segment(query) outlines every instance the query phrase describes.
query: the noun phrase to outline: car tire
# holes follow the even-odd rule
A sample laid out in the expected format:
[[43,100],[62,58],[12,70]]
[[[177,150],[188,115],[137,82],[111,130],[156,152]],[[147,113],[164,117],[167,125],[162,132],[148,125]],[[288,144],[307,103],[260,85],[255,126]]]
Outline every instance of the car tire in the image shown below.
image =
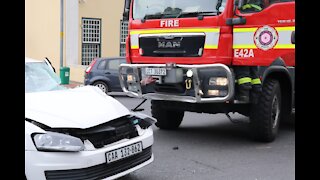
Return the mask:
[[99,87],[103,92],[107,94],[109,92],[109,88],[107,84],[108,83],[106,83],[102,81],[97,81],[93,83],[93,85]]
[[279,81],[272,79],[267,79],[263,85],[263,89],[257,104],[252,104],[250,116],[250,122],[252,134],[254,139],[258,141],[265,142],[273,142],[278,132],[281,116],[281,89]]
[[164,105],[162,101],[151,100],[151,112],[153,117],[157,119],[157,121],[155,124],[158,128],[162,129],[169,130],[177,129],[180,125],[183,119],[184,115],[184,111],[179,110],[175,110],[169,109],[164,108]]

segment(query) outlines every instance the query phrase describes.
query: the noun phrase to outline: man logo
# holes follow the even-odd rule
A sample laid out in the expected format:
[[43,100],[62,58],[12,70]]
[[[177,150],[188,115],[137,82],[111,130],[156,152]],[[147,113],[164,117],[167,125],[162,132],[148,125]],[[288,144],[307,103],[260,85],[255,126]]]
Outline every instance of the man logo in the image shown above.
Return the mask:
[[180,48],[181,46],[181,42],[179,41],[158,41],[158,48]]

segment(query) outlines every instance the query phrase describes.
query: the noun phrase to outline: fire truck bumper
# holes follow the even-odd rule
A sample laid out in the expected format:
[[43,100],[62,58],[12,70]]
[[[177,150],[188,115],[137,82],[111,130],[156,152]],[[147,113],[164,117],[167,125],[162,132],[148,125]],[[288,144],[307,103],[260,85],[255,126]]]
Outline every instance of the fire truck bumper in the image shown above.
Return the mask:
[[193,103],[201,103],[224,102],[233,99],[235,88],[234,74],[228,66],[221,64],[186,65],[178,64],[121,64],[119,70],[120,85],[122,89],[128,96],[148,99],[157,100],[162,100],[177,101]]

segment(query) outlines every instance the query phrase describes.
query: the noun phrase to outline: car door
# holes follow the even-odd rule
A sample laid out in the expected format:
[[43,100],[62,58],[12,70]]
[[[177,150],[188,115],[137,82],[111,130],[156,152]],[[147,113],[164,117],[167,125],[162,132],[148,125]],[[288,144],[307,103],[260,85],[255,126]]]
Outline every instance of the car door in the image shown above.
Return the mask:
[[125,63],[125,60],[123,59],[109,59],[106,67],[105,73],[108,77],[110,79],[110,83],[111,87],[110,87],[112,91],[122,91],[120,84],[119,77],[119,66],[121,63]]
[[106,59],[100,59],[102,60],[98,60],[96,67],[97,68],[92,71],[93,75],[93,77],[97,77],[95,78],[104,80],[106,79],[104,77],[109,73],[106,73],[107,61]]

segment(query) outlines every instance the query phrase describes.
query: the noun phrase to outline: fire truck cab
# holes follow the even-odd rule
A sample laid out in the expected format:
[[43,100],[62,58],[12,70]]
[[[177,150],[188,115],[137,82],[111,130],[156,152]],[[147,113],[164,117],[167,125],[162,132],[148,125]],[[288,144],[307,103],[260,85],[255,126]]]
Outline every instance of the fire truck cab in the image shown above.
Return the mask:
[[[246,116],[250,117],[250,123],[253,136],[256,140],[267,142],[273,141],[277,135],[280,121],[289,121],[294,107],[295,44],[295,0],[262,0],[255,2],[243,0],[125,0],[123,19],[128,21],[129,34],[126,40],[126,57],[128,64],[122,64],[119,69],[119,76],[122,89],[127,95],[151,100],[152,116],[159,120],[155,125],[161,129],[175,129],[179,127],[183,119],[185,111],[211,114],[237,112]],[[238,87],[234,69],[239,66],[257,66],[262,84],[262,92],[258,97],[251,98],[249,102],[238,101]]]

